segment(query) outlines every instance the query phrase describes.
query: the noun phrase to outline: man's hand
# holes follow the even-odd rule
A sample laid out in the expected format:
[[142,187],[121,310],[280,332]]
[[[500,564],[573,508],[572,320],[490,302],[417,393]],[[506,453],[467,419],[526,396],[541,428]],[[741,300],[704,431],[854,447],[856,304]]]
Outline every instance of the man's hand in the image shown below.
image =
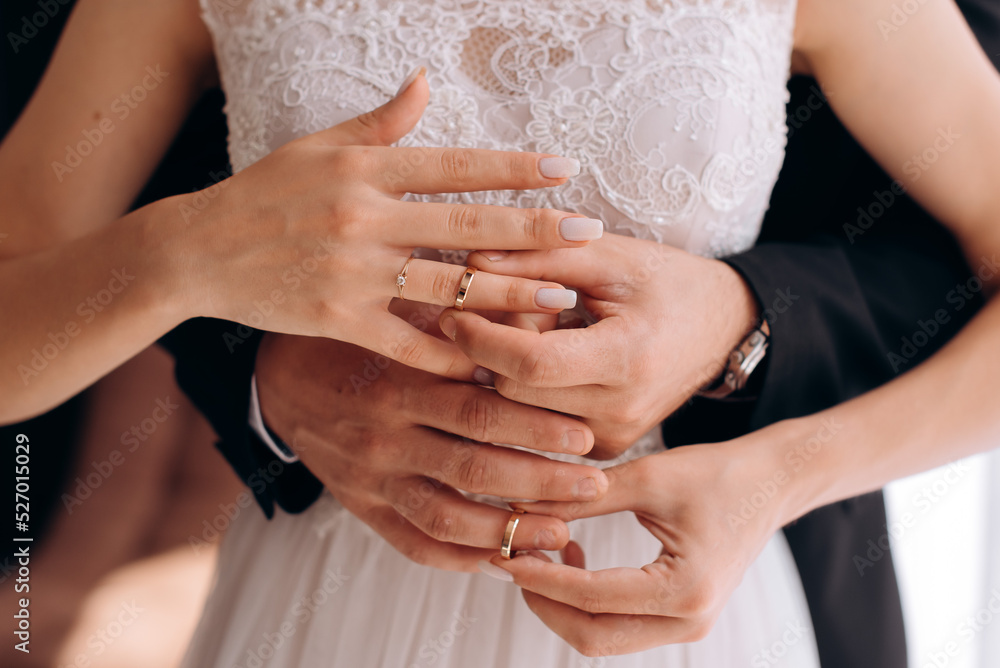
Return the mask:
[[588,328],[544,331],[517,329],[494,323],[474,313],[448,310],[442,314],[441,328],[475,362],[496,373],[495,385],[500,394],[516,401],[585,418],[597,438],[593,457],[614,457],[688,400],[697,390],[719,376],[729,355],[757,320],[758,306],[742,278],[724,262],[702,258],[661,244],[615,235],[607,235],[583,249],[508,253],[491,251],[470,255],[469,264],[496,273],[555,281],[580,289],[584,305],[599,321]]
[[[707,636],[736,586],[776,530],[789,518],[786,488],[774,481],[777,474],[791,478],[783,460],[760,452],[777,450],[761,441],[760,432],[728,443],[679,448],[635,460],[606,471],[611,482],[607,496],[596,502],[516,504],[527,511],[523,519],[542,512],[567,520],[628,511],[664,545],[659,559],[641,569],[613,568],[597,571],[584,570],[584,556],[578,544],[571,542],[563,552],[565,565],[553,563],[541,553],[521,553],[512,560],[493,558],[491,563],[512,573],[516,584],[523,588],[525,600],[542,621],[584,655],[597,656],[632,653],[661,645],[696,641]],[[743,509],[747,499],[761,494],[761,485],[772,485],[775,493],[761,506],[752,506],[753,514]]]
[[[260,347],[256,370],[262,411],[266,424],[288,443],[337,500],[413,561],[449,570],[476,571],[478,561],[497,555],[511,511],[467,500],[458,490],[515,499],[584,500],[600,498],[607,489],[607,477],[597,468],[553,461],[537,455],[487,443],[507,443],[543,451],[584,454],[594,445],[590,428],[571,418],[506,400],[491,389],[454,381],[416,370],[352,345],[330,340],[267,334]],[[521,521],[514,549],[561,549],[570,537],[561,519],[534,515]],[[437,309],[428,316],[433,323]]]

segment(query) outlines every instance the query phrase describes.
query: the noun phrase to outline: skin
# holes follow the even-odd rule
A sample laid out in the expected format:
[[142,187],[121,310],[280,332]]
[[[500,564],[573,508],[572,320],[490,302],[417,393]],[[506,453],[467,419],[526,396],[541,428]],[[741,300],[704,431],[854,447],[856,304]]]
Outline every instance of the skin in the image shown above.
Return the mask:
[[[537,552],[491,563],[509,571],[531,607],[547,625],[587,656],[624,654],[667,643],[688,642],[705,638],[743,574],[776,530],[819,506],[878,489],[892,480],[993,448],[1000,434],[992,391],[1000,361],[992,335],[1000,325],[1000,304],[993,298],[966,329],[928,362],[874,392],[814,416],[783,422],[730,442],[662,452],[606,471],[611,481],[608,494],[593,503],[517,504],[533,513],[554,514],[564,520],[628,510],[664,545],[659,559],[643,568],[587,571],[580,547],[570,543],[559,565]],[[1000,249],[1000,202],[990,176],[1000,173],[1000,139],[995,120],[1000,112],[1000,79],[952,3],[927,3],[898,34],[885,41],[873,26],[892,10],[889,2],[806,0],[800,1],[795,61],[823,84],[838,115],[891,175],[907,185],[911,194],[957,235],[973,267],[979,267],[988,295],[995,291],[990,270]],[[675,361],[669,350],[688,348],[669,336],[657,336],[656,317],[642,309],[669,280],[666,272],[646,288],[617,280],[630,270],[625,258],[654,253],[646,241],[607,239],[582,252],[582,266],[569,268],[561,252],[515,253],[491,261],[482,253],[474,262],[519,275],[567,280],[583,292],[583,303],[602,320],[581,333],[564,330],[516,331],[470,313],[445,310],[440,327],[474,360],[496,372],[498,393],[582,416],[597,435],[612,427],[604,410],[625,388],[618,362],[598,353],[612,347],[643,363],[626,365],[628,387],[653,394]],[[935,166],[912,176],[913,157],[940,139]],[[644,313],[648,328],[624,327],[634,313]],[[763,508],[744,504],[763,489],[770,490]],[[669,405],[672,391],[657,395]]]
[[[416,247],[465,249],[491,245],[515,249],[585,246],[560,236],[560,221],[575,214],[548,210],[399,202],[402,194],[552,187],[567,180],[545,178],[539,163],[546,155],[457,149],[389,148],[417,122],[429,96],[426,80],[420,75],[397,99],[362,117],[286,144],[256,164],[203,193],[167,198],[121,217],[161,157],[189,109],[214,78],[212,45],[195,3],[90,0],[79,3],[35,96],[0,148],[0,215],[8,234],[0,250],[0,280],[9,287],[0,296],[0,308],[16,326],[4,329],[0,339],[0,392],[8,399],[0,410],[0,423],[26,419],[64,401],[189,317],[208,316],[264,326],[273,331],[355,342],[412,366],[453,378],[471,379],[472,366],[456,347],[420,331],[388,313],[397,274]],[[557,284],[482,275],[467,307],[557,313],[536,303],[537,291]],[[408,267],[407,298],[451,305],[464,269],[444,263],[415,260]],[[127,110],[119,97],[140,82],[147,88],[145,102]],[[82,143],[92,147],[79,164],[68,158],[68,148]],[[262,323],[250,317],[265,300],[275,307]]]
[[[588,513],[630,509],[665,543],[664,557],[644,570],[588,574],[577,547],[567,546],[565,566],[526,556],[497,564],[510,570],[543,620],[585,654],[622,653],[703,636],[743,571],[780,524],[818,505],[877,487],[888,480],[987,447],[989,384],[999,362],[988,335],[998,308],[992,301],[966,331],[927,365],[874,394],[834,410],[845,426],[832,437],[839,447],[821,449],[823,466],[808,466],[735,536],[724,536],[728,561],[711,569],[697,559],[724,538],[723,519],[739,498],[774,473],[790,449],[821,428],[822,415],[781,424],[730,443],[654,455],[612,472],[606,496],[592,504],[564,498],[571,505],[534,507],[568,520]],[[213,79],[209,41],[192,3],[148,2],[140,9],[125,1],[93,0],[81,3],[41,90],[0,152],[0,167],[19,176],[3,188],[4,218],[19,226],[3,253],[36,253],[43,244],[62,243],[86,233],[108,233],[154,165],[195,97]],[[997,195],[988,175],[998,173],[1000,90],[996,77],[952,3],[928,3],[886,42],[874,26],[892,10],[889,0],[801,0],[796,31],[796,67],[820,78],[841,118],[876,158],[957,235],[973,262],[997,250]],[[755,311],[746,289],[719,263],[678,257],[669,264],[719,287],[729,327],[712,320],[702,303],[677,294],[657,294],[661,281],[607,292],[590,280],[578,284],[589,300],[608,304],[586,341],[598,350],[636,349],[624,379],[600,368],[555,369],[554,355],[531,352],[567,335],[522,320],[505,329],[474,313],[447,311],[441,325],[473,360],[497,373],[498,394],[480,395],[486,414],[513,415],[503,389],[551,408],[590,391],[577,419],[537,413],[543,434],[582,430],[612,454],[645,422],[651,426],[678,401],[678,388],[698,388],[707,369],[728,353]],[[347,440],[334,427],[345,424],[317,395],[329,389],[319,378],[333,361],[354,370],[369,354],[334,344],[319,352],[301,340],[269,334],[258,359],[263,415],[287,441],[304,441],[303,460],[343,498],[377,489],[368,522],[402,550],[423,562],[467,570],[476,554],[454,546],[477,547],[500,532],[506,518],[493,515],[486,529],[450,525],[441,519],[475,511],[451,494],[422,519],[401,514],[394,481],[444,470],[447,459],[402,456],[413,443],[381,434],[378,448],[357,449],[353,466],[365,467],[375,456],[400,463],[379,479],[334,480]],[[142,75],[131,63],[164,62],[175,69],[173,102],[146,106],[125,132],[108,135],[108,151],[96,152],[69,187],[56,186],[47,166],[94,121],[90,115]],[[94,328],[93,356],[105,360],[83,373],[66,363],[57,374],[78,388],[153,339],[147,330],[128,329],[125,315],[112,331]],[[490,440],[489,431],[464,431],[469,423],[457,386],[440,388],[441,402],[420,415],[407,415],[415,434],[428,427]],[[699,351],[697,364],[665,354],[650,344],[666,303],[699,323],[674,333],[670,349]],[[622,259],[652,253],[646,242],[632,240],[592,245],[613,276],[628,276]],[[917,182],[907,179],[906,163],[932,145],[947,127],[969,140],[957,140]],[[380,434],[374,423],[399,407],[400,396],[380,391],[363,393],[366,434]],[[644,601],[637,591],[656,591],[663,582],[669,587],[657,614],[645,616],[623,644],[612,641]],[[612,421],[632,383],[651,392],[636,423],[614,425]],[[567,496],[533,468],[517,482],[528,498]],[[278,401],[278,387],[293,380],[311,402],[300,410]],[[665,493],[674,466],[689,473],[696,494]],[[500,350],[531,361],[523,378],[498,364]],[[513,254],[490,268],[501,275],[532,258]],[[79,279],[62,273],[36,302]],[[519,249],[480,237],[463,247]],[[419,391],[428,378],[399,376],[399,383]],[[79,250],[115,247],[112,238],[58,257],[80,257]],[[101,265],[84,285],[93,290],[108,271]],[[244,311],[215,308],[209,312],[238,320]],[[136,257],[143,234],[117,257]],[[209,264],[196,247],[187,268]],[[639,323],[644,339],[620,327],[623,321]],[[947,402],[934,395],[941,386],[956,388]],[[124,331],[113,351],[95,342],[112,338]],[[494,461],[495,470],[518,471],[512,462]],[[131,231],[170,226],[117,224]],[[656,383],[664,374],[675,374],[670,389]],[[68,262],[51,261],[44,269],[58,273]],[[480,488],[504,497],[504,483]],[[542,258],[539,275],[559,273]],[[85,48],[94,43],[114,44],[106,51]],[[563,528],[551,523],[558,544]],[[395,535],[387,526],[407,522]]]

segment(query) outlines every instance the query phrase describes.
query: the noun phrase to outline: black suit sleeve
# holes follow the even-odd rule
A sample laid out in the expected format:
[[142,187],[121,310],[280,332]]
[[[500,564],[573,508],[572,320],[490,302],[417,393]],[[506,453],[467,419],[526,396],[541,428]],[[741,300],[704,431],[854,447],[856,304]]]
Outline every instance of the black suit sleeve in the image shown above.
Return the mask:
[[249,426],[250,381],[254,371],[256,352],[263,333],[242,325],[211,319],[195,319],[185,323],[161,339],[160,343],[174,355],[176,360],[175,372],[179,385],[210,421],[218,437],[217,447],[239,476],[250,488],[267,517],[273,517],[275,503],[288,512],[301,512],[315,501],[322,490],[321,484],[302,463],[285,463],[272,453]]

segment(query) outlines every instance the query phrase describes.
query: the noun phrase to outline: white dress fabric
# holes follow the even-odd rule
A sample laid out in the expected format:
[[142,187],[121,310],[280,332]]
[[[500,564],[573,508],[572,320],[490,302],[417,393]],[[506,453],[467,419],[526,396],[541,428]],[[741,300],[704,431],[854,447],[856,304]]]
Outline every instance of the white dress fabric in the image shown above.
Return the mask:
[[[609,231],[649,239],[711,257],[739,252],[753,245],[783,158],[786,131],[784,120],[796,0],[202,0],[227,100],[230,158],[237,172],[293,138],[316,132],[385,103],[415,66],[427,66],[432,99],[422,121],[400,144],[539,151],[580,159],[584,171],[561,188],[419,197],[424,200],[556,208],[603,220]],[[752,666],[818,667],[811,624],[797,571],[782,535],[773,538],[743,579],[709,637],[697,643],[660,647],[639,654],[589,659],[577,653],[533,616],[515,586],[482,575],[439,571],[409,561],[327,494],[301,516],[279,513],[270,523],[258,512],[242,513],[223,541],[215,585],[184,664],[193,667],[368,667],[510,668],[528,665],[563,668],[583,666],[701,668]],[[571,535],[585,549],[590,569],[642,565],[655,559],[662,546],[628,513],[572,522]],[[645,437],[611,465],[659,450],[663,445],[657,431]],[[444,259],[461,263],[465,253],[447,252]]]

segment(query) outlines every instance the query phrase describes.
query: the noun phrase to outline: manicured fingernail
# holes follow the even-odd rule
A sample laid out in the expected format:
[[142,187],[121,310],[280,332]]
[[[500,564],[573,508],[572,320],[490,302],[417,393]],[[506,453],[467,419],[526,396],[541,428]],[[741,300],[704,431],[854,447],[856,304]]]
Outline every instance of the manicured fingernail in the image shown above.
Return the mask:
[[543,529],[536,534],[534,538],[534,548],[541,550],[553,550],[558,548],[554,532],[550,529]]
[[590,241],[598,239],[602,237],[604,229],[604,225],[601,220],[575,217],[577,218],[566,218],[561,221],[559,225],[560,234],[562,238],[568,241]]
[[480,251],[480,255],[481,254],[491,261],[494,262],[500,261],[504,259],[509,256],[509,252],[505,251]]
[[508,583],[514,581],[514,576],[509,572],[485,560],[479,560],[478,566],[482,573],[494,578]]
[[574,498],[580,500],[592,500],[596,498],[598,494],[598,489],[596,483],[593,478],[584,478],[577,481],[574,485],[572,492]]
[[538,165],[540,173],[546,178],[555,179],[569,178],[578,175],[582,169],[579,161],[573,158],[555,157],[540,158]]
[[401,85],[394,97],[398,97],[404,93],[421,75],[426,74],[426,67],[418,67],[410,73]]
[[451,340],[455,342],[457,331],[457,322],[453,316],[446,316],[440,324],[441,331]]
[[541,288],[536,292],[535,301],[536,305],[542,308],[557,309],[571,309],[576,305],[577,299],[577,293],[572,290],[557,288]]
[[473,373],[473,378],[475,382],[481,385],[489,387],[493,387],[495,377],[493,372],[483,367],[477,367]]
[[579,430],[573,430],[563,434],[561,440],[561,444],[563,451],[572,454],[584,454],[586,447],[586,440],[583,432]]

